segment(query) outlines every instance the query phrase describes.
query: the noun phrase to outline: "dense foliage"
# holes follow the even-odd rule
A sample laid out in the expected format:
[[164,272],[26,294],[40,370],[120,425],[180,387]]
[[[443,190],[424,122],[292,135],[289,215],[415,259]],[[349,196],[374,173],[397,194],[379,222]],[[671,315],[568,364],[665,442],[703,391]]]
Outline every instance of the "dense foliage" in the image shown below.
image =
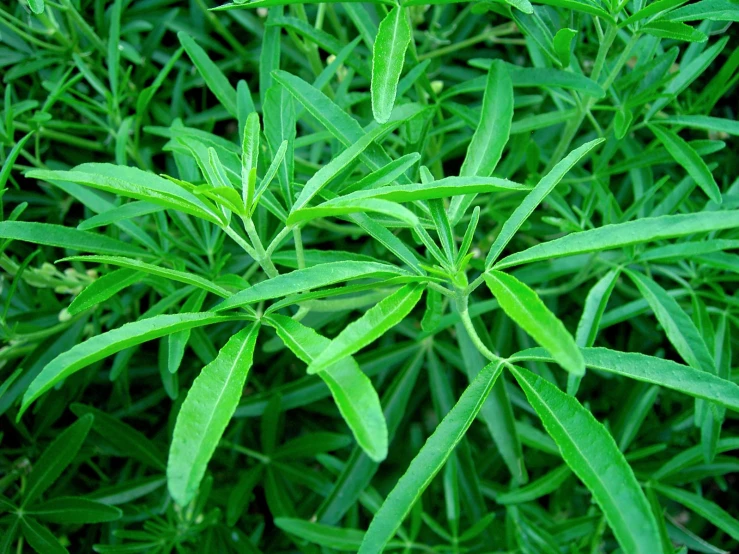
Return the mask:
[[508,0],[303,3],[299,0],[256,0],[215,7],[204,0],[9,0],[0,6],[0,61],[3,101],[0,117],[0,265],[2,269],[0,387],[0,553],[328,552],[341,551],[584,553],[726,552],[739,548],[738,374],[731,366],[739,334],[739,164],[737,160],[739,48],[731,23],[739,20],[739,5],[732,0]]

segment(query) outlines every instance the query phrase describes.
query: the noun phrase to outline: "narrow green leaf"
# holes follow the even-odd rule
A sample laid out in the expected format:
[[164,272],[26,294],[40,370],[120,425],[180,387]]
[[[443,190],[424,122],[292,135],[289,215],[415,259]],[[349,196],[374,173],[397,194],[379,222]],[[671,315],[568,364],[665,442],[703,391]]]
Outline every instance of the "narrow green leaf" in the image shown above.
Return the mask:
[[37,499],[51,486],[74,459],[79,451],[93,423],[93,415],[84,415],[62,432],[56,438],[35,463],[26,483],[21,508],[25,508]]
[[163,207],[144,201],[135,201],[126,203],[118,207],[102,212],[83,221],[76,228],[80,230],[88,230],[142,216],[162,211]]
[[48,223],[27,222],[19,221],[1,221],[0,226],[0,238],[25,241],[38,244],[63,248],[71,250],[123,256],[138,256],[150,259],[153,255],[133,245],[103,235]]
[[535,292],[529,287],[512,276],[501,272],[493,270],[484,274],[485,282],[506,314],[518,324],[540,344],[550,352],[560,366],[575,375],[584,375],[585,368],[582,356],[572,336],[557,317],[547,308]]
[[671,215],[641,219],[625,223],[605,225],[595,229],[573,233],[560,238],[533,246],[523,251],[507,256],[495,264],[495,268],[505,268],[526,263],[592,252],[598,252],[640,243],[720,230],[736,228],[739,224],[739,210],[715,212],[700,212],[689,214]]
[[355,552],[359,549],[364,534],[361,530],[346,528],[335,527],[299,519],[281,517],[274,520],[275,525],[284,531],[310,543],[337,550]]
[[215,307],[217,311],[243,306],[264,300],[274,299],[349,280],[392,276],[399,275],[409,275],[405,271],[389,264],[373,262],[343,261],[323,264],[283,274],[271,279],[257,283],[251,287],[232,296]]
[[60,543],[53,534],[34,519],[29,517],[20,518],[21,527],[25,538],[30,546],[39,554],[69,554],[68,550],[63,546]]
[[631,469],[608,431],[574,398],[566,394],[544,379],[522,368],[509,366],[531,405],[541,419],[547,431],[557,444],[566,463],[587,487],[602,510],[623,551],[631,553],[652,554],[662,552],[658,527],[645,496]]
[[396,5],[380,23],[372,55],[372,68],[371,91],[372,109],[375,120],[380,123],[384,123],[389,120],[396,98],[396,93],[405,58],[406,51],[411,40],[411,30],[405,8]]
[[133,259],[124,257],[112,256],[99,256],[92,255],[88,256],[76,256],[65,258],[59,261],[74,261],[107,264],[121,267],[156,276],[161,277],[185,284],[194,286],[224,298],[230,296],[230,292],[222,287],[204,278],[194,274],[188,273]]
[[703,160],[688,143],[673,132],[655,125],[650,125],[650,129],[663,145],[677,163],[682,166],[703,190],[709,198],[719,205],[722,201],[721,192],[713,177],[711,172],[706,164]]
[[34,505],[26,510],[26,512],[41,520],[62,524],[88,524],[108,522],[120,519],[124,513],[119,509],[90,499],[75,497],[59,497],[42,503]]
[[102,276],[89,285],[77,295],[68,307],[68,311],[71,315],[75,315],[84,311],[116,295],[118,292],[139,281],[143,278],[142,274],[136,271],[128,269],[118,269]]
[[456,404],[440,423],[410,464],[373,518],[363,540],[358,554],[378,554],[382,552],[418,499],[444,464],[475,419],[502,370],[502,363],[497,362],[489,364],[482,369],[464,392]]
[[88,414],[94,415],[93,429],[123,455],[140,461],[150,467],[160,470],[166,469],[165,457],[163,452],[143,434],[121,420],[93,407],[76,403],[71,405],[71,411],[80,418]]
[[[691,396],[715,402],[735,411],[739,411],[739,386],[731,381],[676,362],[638,353],[620,352],[604,348],[580,348],[586,367],[665,387]],[[543,349],[535,348],[519,352],[511,357],[511,361],[524,360],[553,361],[553,357]]]
[[487,78],[479,124],[473,135],[460,171],[460,176],[482,176],[487,177],[493,174],[508,139],[513,113],[513,86],[505,63],[499,60],[495,60],[490,65]]
[[705,42],[709,39],[706,34],[682,22],[672,21],[653,21],[641,27],[640,31],[653,36],[661,38],[691,42],[695,42],[700,43]]
[[526,186],[509,180],[492,177],[471,177],[448,177],[423,184],[388,185],[380,188],[356,191],[327,201],[324,205],[340,204],[351,201],[356,201],[373,198],[387,200],[395,202],[410,202],[420,200],[430,200],[470,194],[530,190]]
[[260,324],[256,323],[245,328],[231,337],[213,362],[205,366],[194,382],[178,414],[173,434],[167,467],[168,490],[178,505],[186,506],[196,494],[209,462],[240,400],[246,379],[253,360],[253,355]]
[[[550,68],[532,68],[522,67],[512,64],[506,64],[512,83],[514,87],[558,87],[577,91],[596,98],[601,98],[605,97],[605,92],[597,83],[581,74]],[[469,62],[471,66],[486,70],[493,64],[493,60],[487,59],[473,59]]]
[[715,373],[714,359],[691,318],[687,315],[674,298],[653,280],[642,273],[626,270],[626,274],[631,278],[653,311],[669,340],[686,363],[696,369],[711,373]]
[[690,510],[705,518],[709,522],[725,532],[735,540],[739,540],[739,521],[729,513],[716,504],[696,494],[685,491],[677,488],[664,485],[657,483],[651,483],[650,486],[664,496],[672,500],[681,504]]
[[383,300],[365,313],[362,317],[346,326],[316,358],[312,361],[307,370],[309,374],[317,373],[322,371],[344,358],[353,354],[374,341],[405,318],[420,300],[423,290],[422,286],[411,284],[403,287]]
[[294,204],[293,211],[302,208],[333,179],[358,157],[376,140],[396,126],[398,122],[389,122],[377,127],[364,135],[316,172],[307,182]]
[[[373,461],[380,461],[386,458],[388,446],[388,431],[377,394],[370,380],[360,369],[353,357],[346,357],[318,374],[329,388],[339,410],[360,446]],[[269,320],[275,327],[278,334],[288,348],[307,364],[311,364],[332,342],[313,330],[288,317],[272,314]]]
[[30,385],[26,391],[21,409],[18,415],[18,420],[31,403],[59,382],[81,369],[93,363],[134,345],[161,337],[174,332],[195,327],[233,320],[235,318],[207,312],[190,314],[161,315],[125,324],[118,328],[92,337],[58,356],[48,363]]
[[536,480],[523,487],[500,494],[495,497],[495,501],[499,504],[514,504],[533,501],[541,497],[552,493],[557,490],[572,473],[567,465],[563,465],[553,470]]
[[27,177],[52,182],[56,180],[80,184],[115,194],[139,200],[145,200],[169,209],[174,209],[219,224],[220,220],[215,211],[192,193],[157,175],[135,168],[102,163],[84,163],[69,171],[34,170],[25,173]]
[[[509,138],[514,108],[513,86],[505,63],[496,59],[489,67],[479,122],[467,150],[460,172],[460,176],[478,176],[489,177],[495,169],[501,157],[505,146]],[[452,200],[449,210],[451,222],[456,223],[466,211],[475,197],[471,195],[462,198],[456,197]]]
[[237,102],[236,91],[223,73],[211,59],[205,51],[196,43],[194,39],[184,32],[180,31],[177,37],[208,87],[231,116],[237,118]]
[[594,148],[601,143],[604,139],[596,139],[581,146],[570,153],[561,161],[545,176],[539,182],[518,206],[505,222],[489,251],[485,261],[485,267],[490,269],[521,226],[561,180],[576,164]]
[[412,227],[419,225],[418,217],[408,209],[393,202],[374,198],[369,198],[356,201],[346,200],[320,204],[314,207],[303,208],[292,212],[286,221],[287,225],[293,225],[310,221],[319,218],[333,217],[357,213],[378,213],[389,216],[405,223]]

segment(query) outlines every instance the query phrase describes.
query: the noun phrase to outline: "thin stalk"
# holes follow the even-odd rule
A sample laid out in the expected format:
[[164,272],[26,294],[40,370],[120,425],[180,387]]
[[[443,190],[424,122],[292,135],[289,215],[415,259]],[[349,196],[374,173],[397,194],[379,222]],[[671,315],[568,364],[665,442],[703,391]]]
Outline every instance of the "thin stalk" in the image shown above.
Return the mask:
[[253,245],[257,255],[256,259],[260,264],[270,278],[276,277],[279,273],[264,248],[254,225],[251,219],[244,219],[244,223],[245,229]]

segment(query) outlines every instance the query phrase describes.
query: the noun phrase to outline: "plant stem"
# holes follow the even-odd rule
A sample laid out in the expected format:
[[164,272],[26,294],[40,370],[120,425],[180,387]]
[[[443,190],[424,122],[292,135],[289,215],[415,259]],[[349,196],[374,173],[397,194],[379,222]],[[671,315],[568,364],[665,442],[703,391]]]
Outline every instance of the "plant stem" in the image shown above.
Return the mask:
[[468,296],[460,294],[457,298],[457,306],[461,320],[470,338],[474,345],[483,356],[489,360],[497,362],[502,361],[502,358],[490,351],[481,340],[475,329],[472,321],[470,317],[467,305]]
[[260,238],[251,219],[244,218],[244,223],[245,229],[254,247],[257,257],[255,258],[265,271],[269,278],[273,278],[280,274],[275,267],[266,251],[265,251]]

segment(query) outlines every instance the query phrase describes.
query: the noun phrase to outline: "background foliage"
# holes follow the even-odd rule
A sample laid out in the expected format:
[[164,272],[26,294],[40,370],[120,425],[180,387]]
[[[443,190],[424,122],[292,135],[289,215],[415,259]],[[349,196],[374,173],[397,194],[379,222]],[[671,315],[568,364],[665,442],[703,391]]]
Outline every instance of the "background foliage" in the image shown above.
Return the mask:
[[739,8],[733,0],[575,0],[446,2],[308,3],[262,0],[216,7],[204,1],[136,0],[12,0],[0,6],[2,266],[0,378],[0,552],[288,552],[414,550],[446,552],[723,552],[739,545],[737,469],[739,390],[731,356],[738,340],[739,213],[737,90],[739,47],[733,27]]

